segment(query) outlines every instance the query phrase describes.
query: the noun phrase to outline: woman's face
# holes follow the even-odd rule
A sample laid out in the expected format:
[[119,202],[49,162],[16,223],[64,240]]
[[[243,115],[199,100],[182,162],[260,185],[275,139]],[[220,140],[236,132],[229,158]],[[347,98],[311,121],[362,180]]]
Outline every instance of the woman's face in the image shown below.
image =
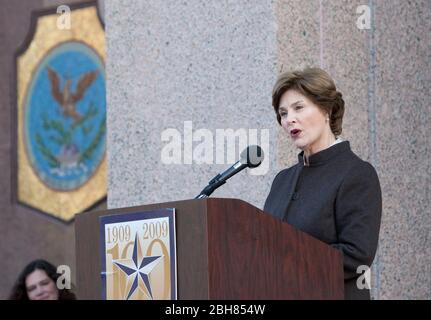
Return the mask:
[[37,269],[28,275],[25,282],[27,293],[29,300],[58,300],[58,290],[53,280],[48,276],[44,270]]
[[327,148],[334,138],[329,125],[326,113],[298,91],[292,89],[285,92],[280,99],[279,112],[281,119],[281,125],[294,142],[295,146],[304,151],[310,155]]

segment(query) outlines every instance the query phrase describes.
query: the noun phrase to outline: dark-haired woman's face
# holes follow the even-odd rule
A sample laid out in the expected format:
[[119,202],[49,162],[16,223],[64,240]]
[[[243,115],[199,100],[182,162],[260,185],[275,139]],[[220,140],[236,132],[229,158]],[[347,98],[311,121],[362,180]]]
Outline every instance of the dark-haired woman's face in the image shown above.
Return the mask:
[[44,270],[37,269],[28,275],[25,282],[27,293],[29,300],[58,300],[58,290],[54,281],[48,276]]

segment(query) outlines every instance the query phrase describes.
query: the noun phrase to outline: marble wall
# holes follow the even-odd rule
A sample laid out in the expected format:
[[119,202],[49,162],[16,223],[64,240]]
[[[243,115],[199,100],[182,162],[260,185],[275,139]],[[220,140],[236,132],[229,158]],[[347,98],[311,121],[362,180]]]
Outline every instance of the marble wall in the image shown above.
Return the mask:
[[[107,32],[108,60],[107,70],[108,80],[108,121],[109,175],[108,207],[117,207],[194,198],[212,177],[229,167],[228,159],[217,164],[217,143],[224,144],[217,136],[217,129],[243,130],[246,139],[254,135],[266,141],[268,175],[253,176],[243,172],[214,193],[214,196],[241,198],[258,206],[262,206],[275,173],[276,129],[270,101],[270,94],[276,75],[276,25],[272,1],[189,1],[185,2],[171,1],[158,2],[137,0],[133,1],[105,1]],[[163,149],[171,142],[162,140],[164,134],[169,134],[169,130],[178,132],[185,150],[180,158],[180,164],[167,164],[163,157]],[[197,146],[204,140],[213,144],[212,156],[207,153],[209,165],[196,163]],[[198,129],[208,129],[204,138],[199,136]],[[191,132],[196,140],[192,145]]]
[[426,1],[374,1],[375,14],[374,39],[374,51],[372,55],[374,60],[372,96],[376,132],[374,139],[376,154],[375,158],[381,178],[384,210],[378,264],[379,281],[377,285],[379,297],[396,299],[431,298],[431,192],[431,172],[430,167],[431,137],[431,53],[430,49],[431,37],[431,2]]

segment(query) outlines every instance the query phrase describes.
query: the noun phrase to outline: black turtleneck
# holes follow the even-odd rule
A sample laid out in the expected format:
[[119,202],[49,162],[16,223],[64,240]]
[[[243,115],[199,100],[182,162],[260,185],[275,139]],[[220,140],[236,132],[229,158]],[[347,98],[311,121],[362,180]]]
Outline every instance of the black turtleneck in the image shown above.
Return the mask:
[[344,256],[345,294],[346,299],[369,299],[369,290],[359,290],[356,285],[356,280],[361,274],[357,273],[357,267],[361,265],[371,266],[376,252],[381,218],[382,203],[380,186],[377,174],[372,165],[362,160],[352,152],[348,141],[343,141],[308,157],[308,162],[304,164],[304,152],[299,153],[297,164],[278,173],[274,180],[269,194],[265,203],[264,210],[314,237],[342,251]]

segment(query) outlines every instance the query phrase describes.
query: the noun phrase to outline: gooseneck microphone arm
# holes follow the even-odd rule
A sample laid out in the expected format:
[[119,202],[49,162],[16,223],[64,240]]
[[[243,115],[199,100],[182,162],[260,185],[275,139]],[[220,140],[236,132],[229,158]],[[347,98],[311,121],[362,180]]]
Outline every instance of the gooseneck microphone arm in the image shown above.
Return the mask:
[[243,169],[248,166],[246,164],[242,164],[239,160],[238,162],[234,164],[234,165],[224,172],[220,173],[211,180],[205,188],[201,191],[199,195],[194,198],[197,199],[206,198],[208,197],[219,187],[224,184],[225,184],[227,179],[228,179],[235,174]]
[[217,188],[226,183],[228,179],[237,173],[248,167],[252,168],[256,167],[260,165],[263,159],[263,153],[262,149],[258,146],[250,146],[241,153],[241,160],[237,162],[224,172],[219,174],[212,179],[208,184],[200,193],[195,199],[200,199],[209,197]]
[[216,181],[216,182],[211,184],[211,182],[201,191],[199,195],[194,198],[197,199],[208,198],[217,188],[227,182],[225,181]]

